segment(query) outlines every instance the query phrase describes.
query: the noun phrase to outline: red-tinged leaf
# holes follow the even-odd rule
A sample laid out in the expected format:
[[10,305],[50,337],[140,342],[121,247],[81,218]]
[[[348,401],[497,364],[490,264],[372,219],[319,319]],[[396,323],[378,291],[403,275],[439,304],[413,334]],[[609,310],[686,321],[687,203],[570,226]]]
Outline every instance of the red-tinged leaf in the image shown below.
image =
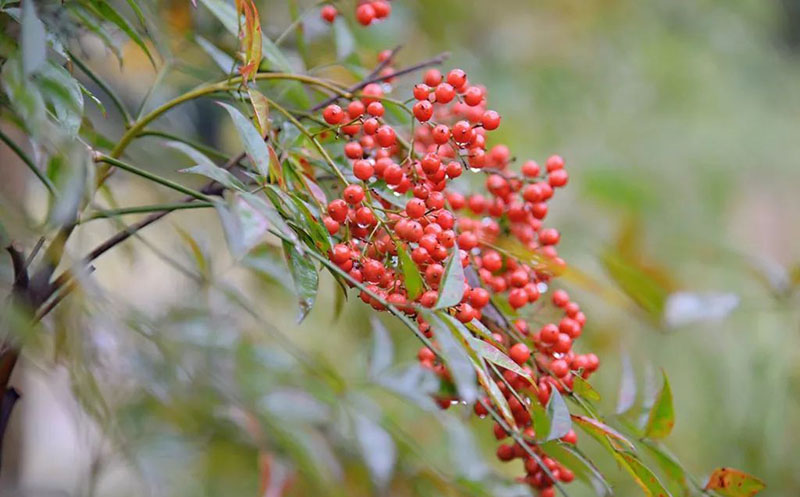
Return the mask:
[[240,45],[243,56],[243,64],[240,68],[240,72],[245,82],[258,71],[262,57],[262,31],[258,12],[256,7],[252,0],[247,0],[241,1],[237,0],[237,11],[244,14],[245,20],[243,28],[240,26],[239,36],[241,41]]
[[663,377],[663,386],[650,413],[645,431],[645,436],[654,439],[660,439],[669,435],[674,425],[674,411],[671,391],[668,379],[665,372],[662,371]]
[[617,451],[616,457],[623,467],[627,470],[649,497],[670,497],[672,496],[659,480],[657,476],[640,460],[633,454],[623,451]]
[[309,192],[317,201],[323,205],[326,205],[328,202],[327,198],[324,192],[316,182],[313,178],[305,175],[300,175],[306,187]]
[[281,162],[275,150],[271,145],[267,144],[267,147],[269,155],[269,175],[270,179],[273,183],[277,183],[282,190],[286,190],[286,186],[284,180]]
[[254,112],[253,121],[263,138],[268,135],[270,127],[269,118],[269,104],[267,98],[261,93],[259,91],[252,88],[248,88],[248,93]]
[[756,477],[736,469],[723,467],[713,471],[705,488],[707,490],[713,490],[722,495],[728,497],[750,497],[757,494],[766,487],[765,483]]
[[601,422],[595,419],[579,415],[572,415],[572,420],[588,432],[594,435],[607,436],[614,440],[620,442],[631,450],[635,450],[634,445],[626,437],[616,430]]

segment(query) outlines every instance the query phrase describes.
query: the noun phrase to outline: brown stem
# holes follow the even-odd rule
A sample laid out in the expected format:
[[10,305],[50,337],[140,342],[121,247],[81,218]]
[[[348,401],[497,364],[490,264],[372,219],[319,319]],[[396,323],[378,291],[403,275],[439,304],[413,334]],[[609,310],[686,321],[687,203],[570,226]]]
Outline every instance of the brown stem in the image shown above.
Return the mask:
[[[371,74],[366,78],[358,83],[348,88],[348,93],[353,93],[363,88],[372,83],[381,82],[389,79],[399,77],[429,67],[442,64],[450,56],[449,52],[443,52],[443,53],[414,65],[395,71],[390,74],[382,76],[379,75],[375,76]],[[311,111],[315,112],[338,100],[340,96],[336,95],[327,99],[312,107]]]

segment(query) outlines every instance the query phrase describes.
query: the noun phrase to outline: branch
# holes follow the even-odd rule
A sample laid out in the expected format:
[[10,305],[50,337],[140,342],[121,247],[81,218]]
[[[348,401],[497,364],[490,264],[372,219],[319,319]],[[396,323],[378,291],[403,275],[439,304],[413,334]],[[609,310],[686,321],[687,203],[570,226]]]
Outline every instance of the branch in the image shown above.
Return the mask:
[[[389,79],[398,77],[429,67],[442,64],[450,55],[448,51],[414,65],[395,71],[390,74],[381,76],[377,76],[370,74],[367,78],[356,84],[348,88],[347,92],[351,94],[363,88],[372,83],[381,82]],[[342,97],[341,95],[336,95],[327,99],[312,107],[312,112],[318,111]]]

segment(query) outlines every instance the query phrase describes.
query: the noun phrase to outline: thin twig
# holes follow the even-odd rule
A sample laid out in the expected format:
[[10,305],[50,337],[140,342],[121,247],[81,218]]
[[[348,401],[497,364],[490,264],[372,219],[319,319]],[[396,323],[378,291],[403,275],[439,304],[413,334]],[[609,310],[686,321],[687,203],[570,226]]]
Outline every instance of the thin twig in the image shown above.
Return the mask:
[[[352,86],[347,89],[348,93],[353,93],[363,88],[372,83],[380,82],[408,74],[428,67],[442,64],[449,56],[449,52],[443,52],[443,53],[414,65],[398,70],[386,75],[369,77]],[[315,112],[338,100],[341,96],[336,95],[327,99],[312,107],[311,111]]]

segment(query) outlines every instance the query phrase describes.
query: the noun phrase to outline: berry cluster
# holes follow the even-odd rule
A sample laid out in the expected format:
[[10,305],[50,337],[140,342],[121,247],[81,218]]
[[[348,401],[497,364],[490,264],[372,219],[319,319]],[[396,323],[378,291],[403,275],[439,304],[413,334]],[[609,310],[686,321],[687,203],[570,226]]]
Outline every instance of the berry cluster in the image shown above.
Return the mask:
[[[355,180],[344,188],[340,197],[328,203],[324,226],[338,241],[329,258],[363,287],[360,298],[377,310],[385,310],[384,301],[416,319],[420,331],[430,339],[434,336],[419,310],[436,306],[448,259],[475,270],[471,286],[465,277],[463,298],[446,311],[463,323],[479,320],[494,333],[489,343],[502,349],[536,381],[532,382],[508,369],[494,381],[506,398],[517,425],[523,428],[531,451],[540,454],[547,471],[519,444],[501,445],[496,454],[501,461],[523,458],[526,482],[545,496],[553,494],[553,478],[566,483],[575,478],[572,472],[542,452],[537,444],[529,408],[531,401],[546,407],[553,389],[568,393],[577,374],[586,378],[599,367],[596,355],[573,352],[573,343],[580,335],[587,318],[563,290],[552,291],[550,299],[561,318],[533,332],[523,317],[506,326],[483,315],[488,306],[495,306],[502,300],[521,315],[548,290],[552,279],[563,271],[566,264],[557,254],[559,231],[542,226],[555,190],[568,184],[568,176],[561,156],[548,157],[543,168],[533,161],[525,161],[518,172],[511,167],[513,160],[506,145],[487,146],[490,132],[500,127],[501,115],[487,107],[487,89],[470,83],[464,71],[455,68],[445,75],[432,68],[413,89],[413,130],[406,135],[384,120],[384,92],[390,87],[375,83],[366,86],[359,97],[343,106],[332,104],[323,109],[322,118],[340,136],[345,137],[344,154],[349,160]],[[484,173],[486,193],[462,194],[450,183],[466,170]],[[434,351],[424,346],[417,355],[421,364],[437,373],[446,387],[451,381],[449,372]],[[403,275],[403,255],[410,257],[422,276],[424,288],[410,292]],[[448,408],[456,398],[442,394],[437,400],[442,408]],[[493,427],[498,440],[509,436],[498,423]],[[480,417],[489,414],[482,402],[474,408]],[[571,431],[561,440],[575,444],[576,434]],[[522,249],[513,251],[501,248],[512,244]],[[522,258],[512,255],[521,251],[529,256]]]
[[[355,17],[358,22],[364,26],[368,26],[374,22],[388,18],[391,13],[391,3],[387,0],[360,0],[355,11]],[[338,9],[333,4],[328,4],[323,6],[320,12],[321,18],[328,23],[333,23],[335,19],[339,14]]]

